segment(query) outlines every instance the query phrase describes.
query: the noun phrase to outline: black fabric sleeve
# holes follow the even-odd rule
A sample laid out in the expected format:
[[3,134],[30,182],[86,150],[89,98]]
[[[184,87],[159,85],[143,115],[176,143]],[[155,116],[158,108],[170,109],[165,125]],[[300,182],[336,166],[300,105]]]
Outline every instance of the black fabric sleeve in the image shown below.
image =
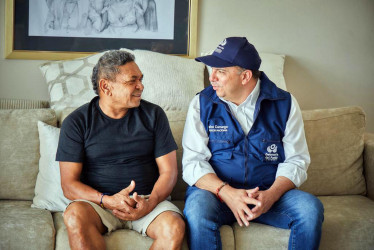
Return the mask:
[[79,121],[80,116],[75,113],[70,114],[63,122],[61,128],[59,140],[58,147],[56,155],[56,161],[76,162],[80,163],[84,161],[84,127],[85,126],[81,125],[85,123]]
[[154,150],[155,158],[165,155],[173,151],[178,149],[177,145],[173,137],[167,117],[164,111],[159,107],[158,107],[156,112],[156,120],[154,134],[155,141],[155,145]]

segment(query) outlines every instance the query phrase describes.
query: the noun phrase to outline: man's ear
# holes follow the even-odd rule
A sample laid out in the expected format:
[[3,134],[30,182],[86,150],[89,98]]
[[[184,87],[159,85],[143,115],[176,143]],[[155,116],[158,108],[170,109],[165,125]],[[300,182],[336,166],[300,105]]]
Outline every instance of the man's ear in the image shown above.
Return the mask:
[[99,80],[99,88],[100,92],[101,92],[105,95],[110,96],[112,95],[111,88],[111,86],[108,80],[103,78]]
[[244,70],[246,71],[242,72],[241,78],[242,76],[242,84],[244,85],[248,83],[249,83],[252,78],[253,75],[251,70]]

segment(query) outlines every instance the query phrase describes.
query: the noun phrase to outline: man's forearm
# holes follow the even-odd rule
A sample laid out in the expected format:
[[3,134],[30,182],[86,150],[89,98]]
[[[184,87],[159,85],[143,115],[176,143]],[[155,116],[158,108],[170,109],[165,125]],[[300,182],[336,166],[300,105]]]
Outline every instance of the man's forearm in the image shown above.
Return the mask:
[[153,208],[157,206],[160,202],[164,201],[171,193],[176,183],[177,179],[177,173],[174,173],[174,171],[169,171],[171,172],[166,172],[160,175],[154,186],[154,187],[148,200],[153,210]]
[[62,185],[63,192],[65,197],[71,200],[82,199],[88,200],[93,202],[97,204],[100,204],[101,197],[101,193],[100,192],[85,184],[79,181],[74,181],[72,182],[71,182],[67,185]]
[[295,188],[295,184],[289,179],[283,176],[279,176],[268,190],[272,195],[274,197],[275,201],[279,200],[279,199],[283,194],[292,189]]
[[216,174],[209,173],[200,178],[195,184],[195,186],[201,189],[207,190],[215,194],[216,194],[216,189],[222,184],[222,180],[220,180]]

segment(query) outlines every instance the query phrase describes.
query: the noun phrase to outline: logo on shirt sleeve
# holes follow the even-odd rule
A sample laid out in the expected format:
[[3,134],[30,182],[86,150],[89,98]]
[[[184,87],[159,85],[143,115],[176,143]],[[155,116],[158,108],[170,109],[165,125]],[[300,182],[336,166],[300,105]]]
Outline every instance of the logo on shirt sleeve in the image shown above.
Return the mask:
[[274,144],[273,144],[267,147],[267,153],[265,153],[265,160],[268,161],[277,161],[278,159],[277,146]]

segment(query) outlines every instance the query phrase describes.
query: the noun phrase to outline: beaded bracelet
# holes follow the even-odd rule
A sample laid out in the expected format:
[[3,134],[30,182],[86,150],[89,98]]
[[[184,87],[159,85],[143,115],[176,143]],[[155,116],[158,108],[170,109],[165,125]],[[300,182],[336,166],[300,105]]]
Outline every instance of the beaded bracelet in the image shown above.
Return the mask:
[[102,193],[101,196],[100,202],[100,206],[103,208],[105,208],[103,202],[102,202],[104,195],[109,195],[109,193]]
[[220,187],[219,186],[216,190],[216,195],[218,199],[222,202],[224,201],[222,199],[219,195],[219,193],[222,188],[226,185],[227,185],[227,182],[223,182]]

